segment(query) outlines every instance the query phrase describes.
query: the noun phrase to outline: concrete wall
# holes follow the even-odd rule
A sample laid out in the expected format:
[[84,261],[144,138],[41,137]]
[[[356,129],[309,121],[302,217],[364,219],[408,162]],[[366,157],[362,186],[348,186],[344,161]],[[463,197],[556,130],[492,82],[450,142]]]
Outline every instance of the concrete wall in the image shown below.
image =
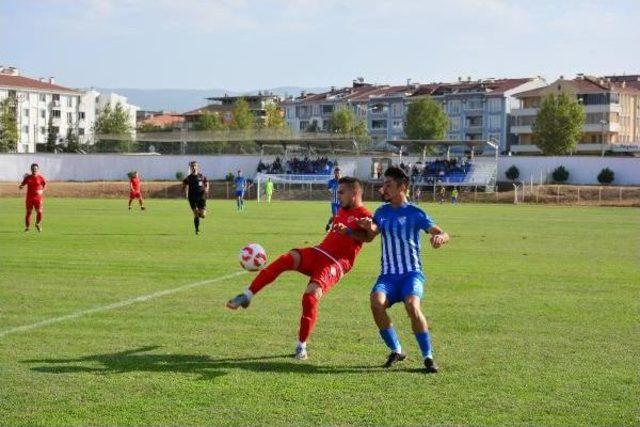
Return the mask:
[[626,157],[565,156],[550,157],[534,156],[517,156],[509,157],[505,156],[499,158],[498,169],[498,181],[506,181],[505,172],[514,164],[519,170],[520,174],[519,181],[529,182],[533,178],[534,184],[551,182],[551,174],[558,166],[563,166],[570,172],[568,184],[599,185],[597,176],[603,168],[607,167],[615,173],[615,179],[612,185],[640,185],[640,158]]

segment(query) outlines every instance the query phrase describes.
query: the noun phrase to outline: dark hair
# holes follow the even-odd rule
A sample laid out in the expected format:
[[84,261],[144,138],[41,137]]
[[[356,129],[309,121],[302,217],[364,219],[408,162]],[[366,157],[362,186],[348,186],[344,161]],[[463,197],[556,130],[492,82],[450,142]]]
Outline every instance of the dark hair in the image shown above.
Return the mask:
[[39,165],[37,163],[33,163],[30,165],[30,169],[34,167],[34,166],[39,168]]
[[198,162],[194,160],[189,162],[189,166],[191,166],[195,164],[198,164]]
[[353,189],[358,188],[362,189],[363,187],[362,183],[358,178],[354,177],[345,176],[338,179],[338,184],[344,184],[349,186]]
[[408,187],[409,183],[409,178],[404,170],[397,166],[390,166],[384,173],[384,177],[388,177],[393,179],[399,186],[403,184]]

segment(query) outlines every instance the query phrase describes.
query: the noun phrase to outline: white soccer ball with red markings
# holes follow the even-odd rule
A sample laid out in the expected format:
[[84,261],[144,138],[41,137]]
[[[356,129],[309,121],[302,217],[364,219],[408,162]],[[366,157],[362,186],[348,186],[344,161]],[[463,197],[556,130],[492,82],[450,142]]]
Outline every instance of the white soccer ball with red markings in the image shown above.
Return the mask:
[[254,271],[262,269],[265,265],[267,260],[266,253],[264,249],[261,245],[255,243],[251,243],[244,247],[240,252],[239,257],[240,265],[246,270],[250,271]]

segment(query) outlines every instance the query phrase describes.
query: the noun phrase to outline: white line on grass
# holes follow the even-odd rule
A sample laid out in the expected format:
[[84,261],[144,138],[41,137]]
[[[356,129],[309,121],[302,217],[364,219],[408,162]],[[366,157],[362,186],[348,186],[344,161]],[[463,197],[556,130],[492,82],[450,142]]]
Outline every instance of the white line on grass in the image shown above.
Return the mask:
[[173,294],[196,287],[214,283],[238,276],[245,273],[243,270],[235,273],[230,274],[216,278],[197,282],[178,287],[140,296],[115,303],[90,309],[80,311],[63,316],[48,319],[35,323],[16,327],[0,331],[0,338],[10,334],[28,331],[64,321],[78,318],[87,315],[116,309],[134,304],[139,302],[143,302]]

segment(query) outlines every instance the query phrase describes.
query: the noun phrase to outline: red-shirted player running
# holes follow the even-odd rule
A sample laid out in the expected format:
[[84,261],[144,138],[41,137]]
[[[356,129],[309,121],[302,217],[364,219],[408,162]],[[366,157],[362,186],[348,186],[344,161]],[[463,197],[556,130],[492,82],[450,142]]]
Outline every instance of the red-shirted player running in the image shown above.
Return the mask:
[[318,246],[294,249],[282,255],[260,272],[245,292],[226,302],[227,307],[234,310],[240,307],[248,308],[251,298],[267,285],[273,282],[282,272],[294,270],[311,277],[302,298],[302,315],[300,320],[299,337],[295,355],[296,359],[307,359],[306,343],[317,321],[319,300],[325,294],[351,269],[366,237],[366,233],[357,224],[357,220],[372,216],[362,203],[362,183],[355,177],[341,177],[339,181],[338,198],[341,206],[333,220],[333,228]]
[[141,210],[146,210],[143,204],[143,200],[141,192],[141,182],[137,171],[134,171],[129,174],[130,182],[130,190],[128,206],[129,210],[131,210],[131,205],[133,200],[138,199],[140,206]]
[[19,187],[21,190],[26,184],[27,188],[26,203],[25,232],[29,230],[32,211],[35,207],[36,213],[36,228],[39,233],[42,229],[43,195],[46,186],[46,182],[43,176],[39,174],[39,168],[38,164],[34,163],[30,165],[31,174],[25,174],[24,178]]

